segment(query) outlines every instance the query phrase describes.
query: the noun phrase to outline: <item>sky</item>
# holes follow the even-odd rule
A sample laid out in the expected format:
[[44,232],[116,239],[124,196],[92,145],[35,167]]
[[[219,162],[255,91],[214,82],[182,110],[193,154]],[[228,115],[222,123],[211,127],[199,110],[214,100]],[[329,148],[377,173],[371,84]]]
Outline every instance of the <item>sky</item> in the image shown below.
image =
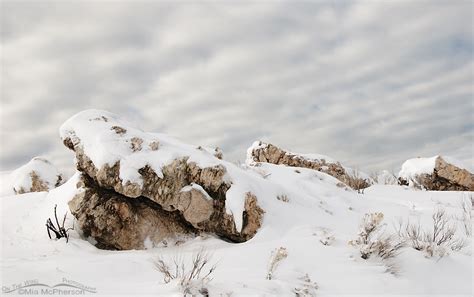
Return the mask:
[[474,139],[473,58],[473,1],[382,1],[262,2],[198,1],[160,2],[156,1],[84,2],[1,2],[1,60],[0,171],[13,170],[36,156],[46,156],[61,169],[71,173],[74,167],[73,155],[62,144],[58,134],[59,125],[77,112],[91,108],[107,110],[124,116],[144,130],[170,134],[188,143],[221,148],[229,161],[244,161],[246,150],[255,140],[263,140],[295,152],[324,154],[368,173],[383,169],[395,172],[406,159],[420,156],[447,155],[472,163]]

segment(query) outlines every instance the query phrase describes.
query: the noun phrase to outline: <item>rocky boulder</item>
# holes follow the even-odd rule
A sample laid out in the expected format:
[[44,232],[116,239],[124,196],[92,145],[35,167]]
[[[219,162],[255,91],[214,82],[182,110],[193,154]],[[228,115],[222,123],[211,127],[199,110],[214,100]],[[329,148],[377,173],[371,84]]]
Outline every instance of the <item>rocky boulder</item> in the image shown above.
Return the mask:
[[48,191],[62,184],[63,180],[63,176],[51,162],[44,158],[40,157],[35,157],[26,164],[15,170],[11,173],[9,178],[12,182],[11,188],[15,194],[20,194],[32,192],[37,192]]
[[60,133],[65,145],[75,152],[77,162],[76,167],[82,174],[82,182],[77,185],[81,189],[69,205],[85,235],[96,239],[98,247],[117,249],[143,249],[145,239],[156,245],[165,238],[189,234],[211,233],[231,241],[238,242],[246,241],[254,236],[261,225],[264,211],[259,205],[256,197],[251,191],[251,178],[245,178],[247,173],[233,164],[222,160],[218,150],[214,151],[184,144],[166,135],[153,133],[147,133],[133,127],[115,115],[104,111],[90,110],[77,114],[62,125]]
[[420,158],[410,159],[405,162],[404,163],[398,177],[399,183],[401,185],[407,185],[428,190],[441,191],[474,191],[474,175],[470,169],[459,161],[449,157],[436,156],[429,158]]
[[247,151],[247,163],[250,165],[257,165],[262,162],[293,167],[299,167],[311,169],[326,173],[334,177],[355,190],[361,190],[371,185],[371,178],[365,174],[344,166],[338,162],[324,155],[310,154],[299,154],[290,152],[282,149],[272,144],[256,141]]

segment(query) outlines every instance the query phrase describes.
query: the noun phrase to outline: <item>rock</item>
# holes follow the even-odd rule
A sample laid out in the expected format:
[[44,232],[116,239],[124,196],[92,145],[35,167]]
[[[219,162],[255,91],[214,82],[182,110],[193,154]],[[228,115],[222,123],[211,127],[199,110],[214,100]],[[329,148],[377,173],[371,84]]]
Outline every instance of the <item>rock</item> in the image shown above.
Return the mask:
[[12,181],[12,187],[15,194],[20,194],[34,192],[48,191],[62,184],[63,180],[62,174],[57,169],[51,162],[44,158],[38,157],[34,157],[31,161],[12,172],[9,179]]
[[[70,207],[80,226],[91,231],[83,233],[96,239],[99,247],[121,249],[143,248],[143,241],[145,237],[155,244],[167,237],[172,237],[187,234],[212,233],[230,241],[241,242],[252,238],[260,227],[264,212],[258,203],[257,196],[243,189],[252,187],[244,185],[238,177],[247,173],[231,163],[221,160],[210,151],[183,144],[165,135],[148,133],[125,125],[117,116],[106,112],[91,110],[80,113],[69,120],[61,127],[61,135],[64,145],[75,152],[77,169],[83,174],[85,182],[78,184],[82,190],[74,199]],[[134,214],[134,224],[126,224],[122,222],[121,212]],[[234,184],[240,189],[230,197],[227,193]],[[111,199],[124,211],[117,211],[110,207]],[[116,240],[111,234],[117,234],[115,230],[121,230],[121,235]],[[113,226],[103,226],[104,221],[110,222]]]
[[284,150],[276,146],[258,141],[253,144],[247,151],[247,163],[250,165],[257,165],[261,162],[294,167],[299,167],[311,169],[326,173],[336,178],[355,190],[360,190],[369,187],[371,184],[371,180],[367,175],[343,166],[339,162],[335,161],[328,157],[321,155],[307,155],[292,153]]
[[78,187],[82,189],[69,203],[70,210],[75,217],[85,237],[91,237],[97,242],[96,246],[103,249],[125,250],[132,249],[144,249],[146,241],[157,244],[170,239],[194,234],[195,230],[189,227],[178,211],[171,212],[163,210],[160,205],[143,197],[131,199],[116,192],[98,187],[88,176],[82,175]]
[[439,191],[474,191],[474,175],[457,161],[451,158],[439,156],[437,156],[430,158],[417,158],[407,160],[402,166],[398,179],[400,185],[407,185],[428,190]]

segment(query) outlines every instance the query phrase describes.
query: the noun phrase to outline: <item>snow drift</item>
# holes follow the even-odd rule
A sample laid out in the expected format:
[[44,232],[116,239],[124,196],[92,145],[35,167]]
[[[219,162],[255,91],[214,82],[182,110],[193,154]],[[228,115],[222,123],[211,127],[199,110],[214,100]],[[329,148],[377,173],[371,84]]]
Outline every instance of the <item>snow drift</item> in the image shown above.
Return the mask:
[[5,173],[2,179],[4,184],[2,187],[4,194],[12,193],[19,194],[34,192],[48,191],[62,184],[63,180],[63,176],[51,162],[44,158],[40,157],[35,157],[27,163],[10,173]]

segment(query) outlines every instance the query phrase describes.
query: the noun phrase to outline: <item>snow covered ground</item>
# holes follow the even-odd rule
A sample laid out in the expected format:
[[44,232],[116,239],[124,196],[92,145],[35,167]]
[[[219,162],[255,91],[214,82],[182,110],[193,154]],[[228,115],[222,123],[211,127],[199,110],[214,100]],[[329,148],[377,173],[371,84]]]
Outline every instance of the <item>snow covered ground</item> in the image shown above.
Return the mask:
[[[146,250],[120,251],[100,250],[81,237],[77,229],[70,231],[70,240],[49,240],[44,223],[48,218],[53,217],[54,204],[58,206],[58,214],[64,214],[68,209],[67,203],[76,191],[77,174],[61,186],[48,192],[1,196],[2,235],[1,280],[3,295],[8,296],[25,292],[20,290],[11,291],[14,285],[34,281],[52,286],[59,283],[76,282],[94,289],[96,293],[84,293],[100,296],[183,296],[176,282],[164,283],[163,277],[153,264],[159,255],[168,262],[179,256],[185,262],[201,248],[212,254],[211,262],[218,264],[212,280],[207,286],[210,296],[295,296],[295,289],[304,287],[303,277],[307,274],[314,286],[307,291],[318,296],[434,296],[473,296],[472,253],[471,238],[466,235],[463,226],[461,202],[471,198],[472,193],[420,191],[393,185],[375,185],[366,189],[364,195],[338,185],[337,180],[326,174],[311,170],[266,164],[257,167],[243,166],[247,171],[261,181],[265,188],[272,189],[260,199],[275,199],[276,203],[262,203],[272,207],[265,215],[263,225],[255,237],[244,243],[230,243],[211,236],[201,236],[181,244],[157,247]],[[390,263],[376,256],[362,260],[358,247],[347,244],[358,237],[359,224],[366,213],[381,212],[384,216],[382,229],[388,234],[394,234],[399,220],[419,223],[428,230],[433,227],[431,215],[438,209],[445,209],[452,224],[456,224],[456,237],[465,239],[465,247],[458,251],[449,251],[449,255],[428,257],[424,252],[415,250],[408,245]],[[285,247],[288,255],[278,265],[271,280],[266,279],[271,252],[280,247]],[[65,226],[73,226],[73,217],[68,215]]]

